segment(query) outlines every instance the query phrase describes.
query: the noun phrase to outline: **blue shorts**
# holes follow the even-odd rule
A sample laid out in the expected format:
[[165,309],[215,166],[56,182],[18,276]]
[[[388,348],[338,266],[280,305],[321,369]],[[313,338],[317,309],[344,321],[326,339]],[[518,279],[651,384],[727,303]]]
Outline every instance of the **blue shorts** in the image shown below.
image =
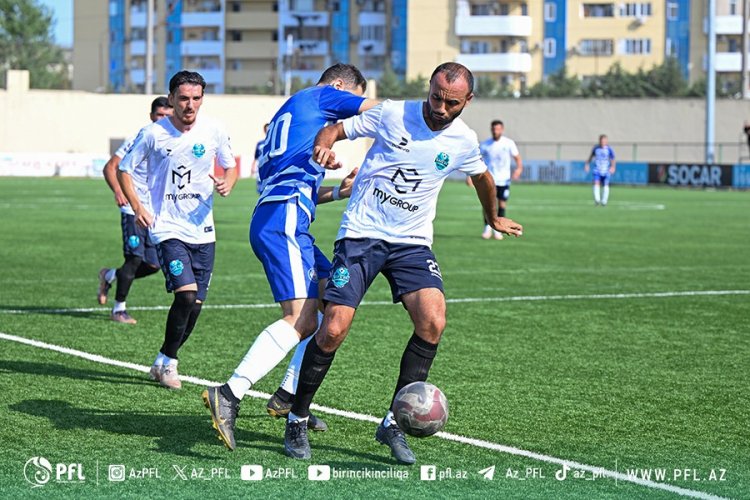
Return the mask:
[[345,239],[337,240],[334,250],[333,269],[324,294],[324,301],[357,308],[378,273],[382,273],[389,283],[394,304],[399,302],[404,294],[427,288],[436,288],[443,292],[443,282],[439,266],[433,253],[428,246],[392,243],[381,240],[367,238],[357,239]]
[[593,181],[594,183],[598,182],[603,185],[609,185],[610,181],[610,175],[609,173],[603,174],[597,172],[593,172]]
[[126,259],[131,256],[139,257],[144,262],[154,267],[160,266],[155,245],[151,241],[149,235],[148,230],[137,225],[134,216],[129,214],[121,213],[121,223],[123,243],[123,254]]
[[157,251],[160,264],[166,279],[166,288],[169,293],[179,288],[193,283],[197,285],[197,300],[203,302],[206,298],[212,274],[215,254],[215,243],[199,244],[186,243],[176,239],[170,239],[157,244]]
[[250,225],[249,239],[253,251],[262,264],[275,301],[279,302],[294,299],[319,298],[318,283],[320,279],[327,279],[330,274],[331,266],[330,262],[314,243],[315,239],[309,232],[310,220],[308,215],[297,203],[296,198],[285,201],[263,203],[255,208]]

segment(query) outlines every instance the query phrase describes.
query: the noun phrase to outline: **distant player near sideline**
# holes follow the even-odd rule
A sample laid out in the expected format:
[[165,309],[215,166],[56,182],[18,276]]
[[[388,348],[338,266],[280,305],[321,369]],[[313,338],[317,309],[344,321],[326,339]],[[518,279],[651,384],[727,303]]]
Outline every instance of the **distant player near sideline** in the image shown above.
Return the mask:
[[[480,150],[483,159],[493,177],[496,188],[496,197],[498,201],[498,217],[505,217],[510,191],[511,180],[518,180],[523,172],[523,166],[521,157],[515,142],[511,139],[504,135],[504,123],[500,120],[491,121],[491,137],[480,143]],[[485,224],[482,239],[488,239],[494,235],[494,239],[503,240],[503,233],[492,229],[489,224]],[[515,168],[511,175],[511,157],[515,162]],[[471,178],[467,176],[467,184],[471,185]]]
[[[150,371],[150,377],[169,389],[181,389],[181,384],[177,371],[177,353],[193,330],[206,297],[213,269],[216,240],[212,209],[214,188],[221,196],[228,196],[237,178],[234,159],[228,137],[222,126],[206,117],[197,118],[204,97],[205,81],[198,72],[180,71],[171,78],[169,85],[169,101],[174,108],[173,116],[162,119],[142,129],[132,149],[120,163],[118,176],[122,189],[133,208],[136,221],[141,227],[150,228],[150,235],[156,245],[160,264],[166,278],[167,290],[174,293],[174,299],[168,314],[164,342]],[[140,203],[133,181],[134,171],[144,160],[148,161],[148,188],[151,206]],[[225,169],[225,178],[213,177],[214,159]]]
[[256,146],[254,154],[254,158],[251,167],[251,175],[255,178],[256,182],[256,189],[258,194],[261,194],[262,190],[261,187],[261,183],[259,175],[259,164],[258,160],[262,155],[262,150],[263,146],[266,142],[265,137],[268,131],[269,125],[267,122],[263,127],[264,139],[258,142]]
[[[204,404],[209,408],[214,426],[225,446],[231,450],[235,449],[234,428],[240,402],[250,388],[285,358],[290,351],[297,347],[281,386],[268,401],[267,411],[274,416],[285,416],[291,407],[296,389],[299,369],[309,338],[318,328],[319,293],[330,273],[330,262],[315,244],[310,231],[317,205],[349,196],[354,175],[350,175],[337,187],[322,187],[325,170],[311,159],[313,142],[318,131],[327,124],[359,114],[374,106],[378,102],[363,98],[367,82],[357,68],[347,64],[337,64],[324,71],[317,85],[300,91],[287,100],[272,119],[259,161],[263,191],[253,213],[250,225],[250,243],[255,254],[262,263],[275,300],[281,305],[282,318],[266,327],[257,337],[227,383],[219,387],[209,387],[203,393]],[[313,430],[323,430],[327,428],[321,420],[311,417],[310,423]]]
[[[429,95],[426,101],[387,101],[361,115],[324,128],[316,137],[313,159],[325,167],[336,168],[335,153],[330,149],[336,141],[366,137],[375,139],[354,182],[351,198],[344,213],[334,250],[333,271],[325,291],[325,316],[319,332],[309,344],[303,359],[297,391],[285,430],[285,452],[293,458],[310,459],[311,453],[307,433],[310,404],[332,363],[337,350],[347,335],[361,300],[377,275],[381,272],[390,284],[394,303],[401,302],[410,314],[414,328],[401,359],[400,372],[393,396],[408,383],[426,380],[446,323],[446,306],[440,267],[431,249],[438,194],[446,178],[456,170],[471,176],[487,220],[493,229],[517,236],[522,234],[522,225],[497,215],[494,181],[482,159],[476,134],[458,117],[473,96],[473,74],[459,63],[444,63],[436,68],[430,79]],[[390,447],[393,456],[401,463],[413,464],[416,460],[393,416],[392,399],[386,414],[376,431],[375,440]]]
[[[98,302],[102,305],[106,304],[108,294],[113,282],[117,279],[115,301],[110,318],[114,321],[127,324],[137,324],[136,320],[129,315],[126,309],[126,299],[133,281],[157,272],[159,265],[155,247],[148,236],[148,230],[140,227],[135,222],[134,213],[120,187],[117,177],[117,169],[121,160],[133,146],[136,135],[125,141],[105,165],[103,171],[105,180],[114,194],[116,203],[120,207],[124,262],[120,268],[102,268],[99,273]],[[154,122],[166,116],[171,116],[172,108],[166,97],[157,97],[151,104],[150,120]],[[134,171],[133,180],[137,192],[143,202],[147,196],[146,175],[146,161]]]
[[593,178],[593,192],[595,205],[606,206],[608,202],[610,178],[615,173],[616,165],[615,155],[613,150],[608,144],[608,137],[603,134],[599,136],[599,144],[593,148],[591,153],[584,166],[585,172],[588,173],[591,160],[594,160]]

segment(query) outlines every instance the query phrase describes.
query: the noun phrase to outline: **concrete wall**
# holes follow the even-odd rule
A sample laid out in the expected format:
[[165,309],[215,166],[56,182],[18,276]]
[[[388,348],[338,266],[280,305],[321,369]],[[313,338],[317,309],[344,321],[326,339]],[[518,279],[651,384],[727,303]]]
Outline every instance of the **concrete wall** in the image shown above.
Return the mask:
[[[562,99],[558,100],[477,100],[469,105],[462,116],[482,139],[489,135],[489,122],[497,117],[506,122],[506,134],[518,142],[523,156],[528,159],[585,159],[600,133],[607,133],[620,160],[700,162],[704,159],[704,102],[700,100],[617,100]],[[9,89],[0,91],[0,152],[36,152],[110,154],[110,139],[128,137],[147,123],[151,96],[101,94],[73,91],[27,90],[28,80],[21,77],[23,72],[11,72],[8,77]],[[228,129],[235,152],[250,162],[255,145],[262,137],[262,128],[283,102],[283,97],[265,96],[207,95],[201,113],[222,121]],[[750,119],[750,101],[718,100],[716,123],[717,162],[736,163],[740,155],[747,157],[746,142],[741,130],[744,119]],[[363,141],[341,143],[341,154],[345,160],[356,164],[364,155],[367,144]]]

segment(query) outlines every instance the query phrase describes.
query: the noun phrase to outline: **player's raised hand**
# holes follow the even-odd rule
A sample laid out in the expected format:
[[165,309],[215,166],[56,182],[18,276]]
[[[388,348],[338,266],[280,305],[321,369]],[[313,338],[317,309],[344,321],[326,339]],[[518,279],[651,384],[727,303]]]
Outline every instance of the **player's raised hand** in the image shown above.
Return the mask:
[[313,158],[318,164],[327,169],[335,170],[342,167],[341,162],[336,160],[336,153],[331,149],[327,147],[321,146],[315,146],[313,152]]
[[352,187],[356,176],[358,172],[358,168],[354,168],[342,181],[339,187],[339,194],[341,198],[347,198],[351,196]]
[[523,229],[522,225],[510,219],[503,217],[495,217],[492,222],[492,226],[495,230],[508,235],[512,235],[518,237],[523,235]]
[[209,177],[213,180],[216,191],[223,197],[227,197],[230,193],[232,188],[228,184],[223,177],[216,177],[212,174],[208,173]]
[[149,228],[153,223],[154,218],[152,214],[141,206],[135,212],[135,220],[137,225],[145,229]]

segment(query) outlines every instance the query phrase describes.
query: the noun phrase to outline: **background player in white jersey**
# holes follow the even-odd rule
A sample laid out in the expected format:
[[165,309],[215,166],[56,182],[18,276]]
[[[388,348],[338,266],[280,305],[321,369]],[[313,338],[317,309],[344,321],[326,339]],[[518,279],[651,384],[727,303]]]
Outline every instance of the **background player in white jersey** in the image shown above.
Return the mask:
[[[497,216],[494,182],[482,160],[476,135],[458,116],[473,97],[473,76],[467,68],[457,63],[443,63],[431,75],[429,95],[426,101],[387,101],[361,115],[323,129],[316,138],[313,158],[322,165],[335,168],[335,154],[330,149],[336,140],[370,137],[375,140],[354,182],[351,198],[345,211],[335,246],[332,274],[325,291],[326,310],[322,326],[305,352],[294,402],[288,418],[285,436],[285,452],[295,458],[310,459],[311,453],[307,436],[307,423],[311,401],[331,365],[336,351],[346,337],[362,298],[378,273],[383,273],[390,285],[394,302],[401,302],[409,313],[415,328],[401,359],[400,372],[394,394],[409,383],[426,380],[445,326],[445,303],[441,272],[431,247],[438,194],[446,178],[455,170],[471,175],[487,220],[497,231],[520,236],[523,227],[511,220]],[[390,407],[374,435],[377,441],[390,447],[393,455],[400,463],[412,464],[416,459],[390,412]]]
[[[232,153],[228,136],[221,125],[204,116],[197,118],[204,97],[205,81],[200,74],[181,70],[170,79],[169,101],[174,108],[174,115],[151,124],[142,129],[132,149],[123,159],[119,167],[118,178],[123,190],[133,209],[137,223],[142,227],[150,227],[150,235],[156,245],[161,266],[166,278],[167,290],[174,293],[174,299],[168,315],[164,342],[150,372],[150,376],[167,388],[178,389],[182,387],[177,372],[177,352],[193,330],[206,297],[213,267],[215,248],[215,233],[212,210],[214,189],[222,196],[228,196],[236,180],[235,159]],[[134,188],[132,177],[134,170],[144,160],[148,161],[148,186],[150,206],[141,203]],[[214,159],[225,169],[225,178],[218,178],[213,175]]]
[[[518,180],[523,172],[523,166],[521,157],[515,142],[511,139],[504,135],[504,123],[500,120],[494,120],[491,124],[491,137],[480,143],[480,151],[483,159],[494,180],[496,188],[496,197],[498,201],[498,216],[505,217],[510,191],[511,180]],[[495,239],[502,240],[503,236],[501,232],[493,230],[488,223],[486,224],[481,238],[488,239],[494,235]],[[515,168],[511,175],[511,157],[515,162]],[[472,185],[471,178],[467,176],[467,184]]]
[[593,191],[595,206],[606,206],[608,202],[610,178],[616,172],[616,163],[614,151],[608,144],[608,137],[603,134],[599,136],[599,144],[594,147],[589,157],[586,161],[584,165],[585,172],[589,172],[591,160],[594,160],[593,179]]
[[[138,226],[135,222],[134,213],[120,187],[117,177],[117,170],[121,160],[134,145],[136,135],[125,141],[105,165],[103,171],[104,178],[114,194],[115,200],[121,211],[121,221],[124,261],[120,268],[102,268],[99,273],[98,301],[102,305],[106,304],[109,290],[113,282],[117,279],[115,302],[110,316],[113,321],[134,325],[137,321],[126,312],[126,301],[132,282],[136,279],[151,275],[159,270],[159,264],[155,246],[150,240],[147,229]],[[172,114],[172,108],[166,97],[158,97],[152,101],[150,115],[151,123]],[[136,189],[143,202],[147,191],[146,180],[146,161],[136,169],[133,178]]]
[[253,161],[251,165],[251,176],[255,177],[257,194],[261,194],[261,183],[259,175],[259,164],[258,160],[262,155],[262,150],[265,143],[266,142],[265,137],[268,131],[269,125],[267,122],[263,127],[264,139],[258,142],[255,149]]
[[[349,195],[353,174],[335,188],[321,186],[325,170],[311,160],[312,148],[316,133],[328,123],[356,115],[374,106],[377,102],[362,98],[367,82],[357,68],[347,64],[337,64],[324,71],[317,85],[300,91],[286,101],[271,121],[259,161],[262,192],[253,214],[250,226],[250,243],[255,254],[262,263],[275,300],[280,304],[283,317],[265,328],[258,336],[226,384],[219,387],[209,387],[203,393],[204,402],[211,413],[212,420],[222,442],[231,450],[235,449],[234,428],[240,401],[251,387],[284,359],[292,349],[298,346],[279,389],[268,402],[267,409],[274,416],[287,414],[291,406],[303,353],[309,341],[299,343],[318,329],[319,288],[324,284],[330,273],[330,262],[314,243],[310,230],[317,204],[329,202]],[[325,430],[325,424],[313,417],[310,423],[313,430]]]

